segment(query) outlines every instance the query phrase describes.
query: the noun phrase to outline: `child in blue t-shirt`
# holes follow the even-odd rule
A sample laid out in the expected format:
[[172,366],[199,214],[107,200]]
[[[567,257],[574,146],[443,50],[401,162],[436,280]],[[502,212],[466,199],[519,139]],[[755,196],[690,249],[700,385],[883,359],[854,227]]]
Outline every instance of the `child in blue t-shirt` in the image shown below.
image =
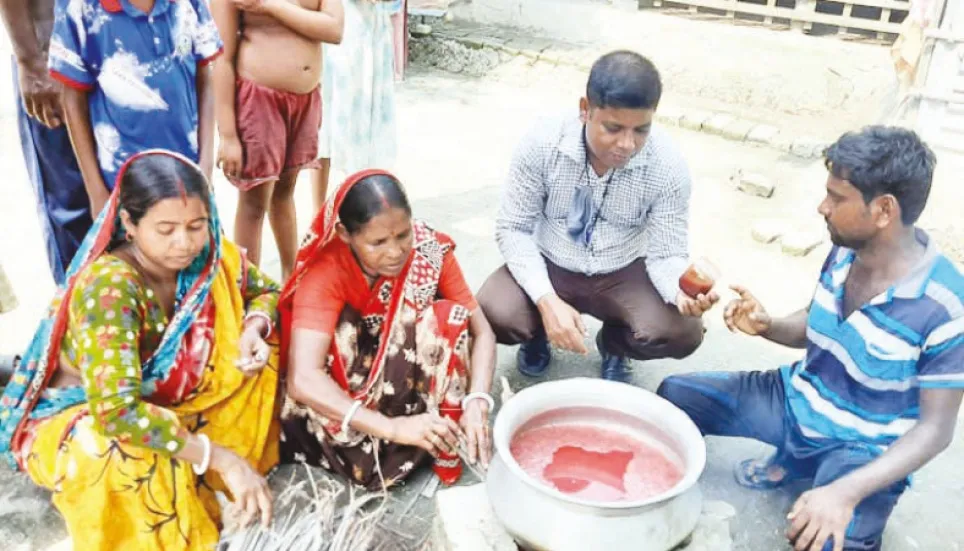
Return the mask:
[[213,164],[214,106],[210,72],[206,66],[221,53],[222,44],[205,0],[58,0],[49,57],[51,75],[65,85],[63,104],[65,117],[95,217],[107,201],[118,171],[128,157],[144,149],[161,148],[178,152],[199,163],[210,179]]

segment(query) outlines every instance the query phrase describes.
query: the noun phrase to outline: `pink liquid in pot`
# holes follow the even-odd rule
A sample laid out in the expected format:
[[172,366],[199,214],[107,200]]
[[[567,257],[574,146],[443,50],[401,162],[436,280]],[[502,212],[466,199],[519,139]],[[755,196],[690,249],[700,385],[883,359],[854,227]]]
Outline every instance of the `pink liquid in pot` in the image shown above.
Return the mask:
[[510,443],[510,452],[524,471],[538,481],[562,492],[587,501],[606,502],[643,500],[663,493],[674,487],[683,477],[682,469],[662,452],[632,435],[585,422],[578,422],[536,426],[516,433]]

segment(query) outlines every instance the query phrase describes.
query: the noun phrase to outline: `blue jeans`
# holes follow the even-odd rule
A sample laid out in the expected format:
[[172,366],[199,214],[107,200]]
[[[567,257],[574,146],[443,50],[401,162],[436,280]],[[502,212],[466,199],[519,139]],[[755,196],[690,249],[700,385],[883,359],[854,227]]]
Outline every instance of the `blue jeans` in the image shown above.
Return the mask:
[[[874,460],[878,455],[865,447],[841,442],[817,447],[804,439],[790,417],[786,406],[783,381],[779,370],[761,372],[717,372],[670,376],[663,381],[656,393],[676,405],[689,415],[704,435],[729,436],[755,439],[777,447],[776,462],[813,481],[813,487],[825,486]],[[857,506],[846,532],[845,551],[876,551],[881,548],[882,536],[888,518],[907,484],[903,481],[868,497]],[[829,541],[824,550],[832,549]]]
[[14,92],[17,103],[18,126],[23,155],[28,176],[34,190],[52,276],[58,285],[64,282],[66,270],[92,224],[88,197],[65,124],[52,130],[27,115],[21,100],[16,62],[13,66]]

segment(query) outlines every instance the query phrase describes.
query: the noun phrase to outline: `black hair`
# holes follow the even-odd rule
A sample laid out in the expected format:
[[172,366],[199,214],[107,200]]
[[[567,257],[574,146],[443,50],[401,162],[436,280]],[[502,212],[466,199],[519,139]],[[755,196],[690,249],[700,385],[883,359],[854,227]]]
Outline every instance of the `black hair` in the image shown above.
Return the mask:
[[339,220],[350,234],[356,234],[373,218],[390,207],[403,209],[410,217],[412,212],[408,199],[400,182],[392,176],[385,174],[374,174],[361,179],[348,191],[338,212]]
[[612,52],[601,57],[592,66],[587,85],[587,96],[590,106],[604,108],[655,109],[660,101],[662,90],[662,85],[659,73],[651,61],[645,57],[632,51],[621,50]]
[[926,205],[929,195],[936,163],[935,154],[914,131],[902,128],[876,125],[867,127],[858,132],[848,132],[842,136],[824,152],[825,166],[836,177],[847,181],[860,190],[866,203],[879,196],[887,194],[893,195],[900,206],[903,225],[912,225],[918,220]]
[[199,197],[207,208],[210,198],[210,190],[207,180],[198,167],[168,154],[156,153],[142,156],[131,161],[122,178],[119,200],[119,208],[123,209],[129,214],[131,223],[137,225],[144,216],[154,205],[163,200],[184,197]]

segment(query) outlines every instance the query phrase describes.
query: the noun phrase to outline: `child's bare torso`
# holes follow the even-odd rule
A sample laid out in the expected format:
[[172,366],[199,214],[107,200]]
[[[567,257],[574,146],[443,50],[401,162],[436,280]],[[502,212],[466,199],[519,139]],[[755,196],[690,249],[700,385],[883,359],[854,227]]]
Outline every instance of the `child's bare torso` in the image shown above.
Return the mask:
[[[320,43],[307,38],[286,27],[269,15],[242,12],[240,22],[240,34],[236,66],[238,76],[264,86],[295,93],[308,93],[319,85],[322,66],[322,51]],[[320,11],[322,0],[287,0],[311,11]]]

